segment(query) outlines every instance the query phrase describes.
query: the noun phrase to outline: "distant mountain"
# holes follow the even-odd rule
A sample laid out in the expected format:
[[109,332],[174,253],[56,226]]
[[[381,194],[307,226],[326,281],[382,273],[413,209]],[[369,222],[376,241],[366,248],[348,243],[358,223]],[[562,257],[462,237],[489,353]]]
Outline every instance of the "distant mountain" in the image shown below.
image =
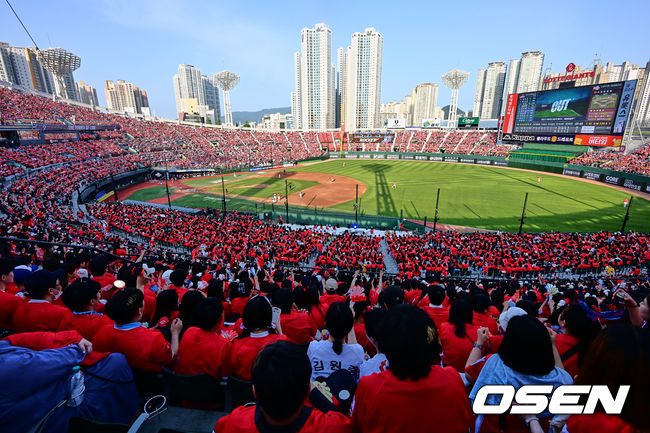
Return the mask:
[[[442,107],[442,111],[444,112],[444,118],[447,119],[448,119],[449,115],[449,111],[450,109],[449,105]],[[461,117],[464,117],[466,113],[462,110],[458,108],[457,109],[457,115]]]
[[[264,115],[267,114],[279,113],[282,114],[291,114],[291,107],[281,107],[279,108],[272,108],[264,109],[257,111],[235,111],[232,113],[233,117],[233,123],[237,124],[239,123],[243,124],[247,122],[261,122]],[[224,122],[224,118],[222,117],[222,122]]]

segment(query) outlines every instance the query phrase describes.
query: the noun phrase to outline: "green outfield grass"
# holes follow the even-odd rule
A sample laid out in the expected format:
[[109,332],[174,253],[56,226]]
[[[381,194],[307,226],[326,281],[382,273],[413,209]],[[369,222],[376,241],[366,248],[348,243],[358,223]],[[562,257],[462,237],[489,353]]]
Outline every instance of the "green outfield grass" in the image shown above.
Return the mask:
[[[225,186],[229,193],[247,197],[268,198],[273,196],[273,194],[280,194],[284,197],[285,189],[285,178],[269,177],[262,177],[248,178],[241,180],[230,180]],[[318,184],[316,181],[288,179],[288,192],[291,194]],[[209,188],[209,192],[222,194],[221,185]],[[266,187],[260,185],[267,185]]]
[[[148,188],[139,190],[132,193],[128,198],[129,200],[140,201],[147,201],[167,196],[166,195],[166,186],[154,186]],[[175,192],[175,188],[169,188],[170,194],[172,194]]]
[[[545,231],[586,232],[619,230],[626,210],[622,202],[631,195],[605,186],[547,174],[483,166],[413,161],[332,160],[320,164],[291,168],[286,171],[316,172],[351,177],[366,185],[366,191],[360,198],[360,211],[367,215],[399,216],[402,211],[404,218],[423,220],[426,215],[429,221],[433,221],[437,188],[441,188],[438,220],[443,223],[507,231],[518,231],[525,194],[529,193],[524,231],[534,232]],[[627,229],[650,233],[650,201],[634,197]],[[188,207],[221,207],[220,197],[216,200],[207,194],[193,194],[174,201],[176,205]],[[271,178],[234,179],[229,175],[226,185],[254,185],[262,183],[271,184]],[[353,200],[330,208],[337,211],[353,212]],[[247,201],[242,199],[228,199],[229,208],[241,208]],[[214,179],[199,179],[193,181],[194,186],[214,185]],[[270,187],[257,192],[268,190],[271,196],[276,188]],[[397,185],[396,190],[391,187],[394,181]],[[250,201],[248,209],[255,206]],[[542,183],[536,182],[539,175]],[[220,195],[220,190],[214,193]]]

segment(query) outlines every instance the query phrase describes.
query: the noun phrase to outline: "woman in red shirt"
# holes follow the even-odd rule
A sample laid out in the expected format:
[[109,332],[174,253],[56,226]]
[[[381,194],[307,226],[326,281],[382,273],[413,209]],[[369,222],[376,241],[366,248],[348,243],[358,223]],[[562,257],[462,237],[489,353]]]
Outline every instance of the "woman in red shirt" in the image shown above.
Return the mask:
[[232,375],[244,380],[251,380],[251,368],[256,357],[261,350],[266,346],[280,340],[287,340],[287,336],[281,335],[280,323],[276,323],[276,330],[272,326],[272,309],[271,304],[265,296],[257,296],[250,299],[243,310],[242,321],[245,328],[239,338],[234,341],[230,359],[229,370]]
[[356,391],[352,421],[358,431],[366,433],[382,432],[428,432],[434,430],[441,433],[467,432],[472,428],[473,419],[464,385],[458,373],[452,368],[439,366],[438,355],[441,349],[433,322],[425,312],[413,305],[397,305],[391,309],[379,329],[379,350],[386,355],[390,366],[388,370],[362,377]]
[[302,344],[309,343],[316,333],[317,329],[309,317],[308,313],[297,311],[293,309],[293,297],[291,288],[282,288],[276,292],[273,298],[275,305],[281,309],[280,321],[282,328],[282,332],[286,335],[289,340],[297,344]]
[[587,311],[579,305],[573,304],[565,307],[558,317],[558,323],[562,329],[562,334],[558,334],[556,338],[556,345],[562,361],[564,369],[573,377],[577,375],[581,364],[591,343],[598,334],[600,327],[598,322],[592,321],[587,317]]
[[471,304],[466,300],[461,298],[454,301],[449,310],[449,322],[441,324],[439,331],[439,335],[442,346],[442,361],[444,366],[452,366],[460,373],[464,372],[465,363],[476,341],[478,328],[472,325],[473,312]]

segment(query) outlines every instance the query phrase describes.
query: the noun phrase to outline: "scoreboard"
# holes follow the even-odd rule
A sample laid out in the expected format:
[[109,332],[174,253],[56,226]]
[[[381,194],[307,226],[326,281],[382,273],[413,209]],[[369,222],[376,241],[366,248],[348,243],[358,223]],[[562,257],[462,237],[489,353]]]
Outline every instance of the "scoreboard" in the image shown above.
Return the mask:
[[505,119],[503,140],[513,142],[542,142],[562,144],[598,146],[619,146],[627,122],[636,86],[636,80],[610,83],[508,95]]

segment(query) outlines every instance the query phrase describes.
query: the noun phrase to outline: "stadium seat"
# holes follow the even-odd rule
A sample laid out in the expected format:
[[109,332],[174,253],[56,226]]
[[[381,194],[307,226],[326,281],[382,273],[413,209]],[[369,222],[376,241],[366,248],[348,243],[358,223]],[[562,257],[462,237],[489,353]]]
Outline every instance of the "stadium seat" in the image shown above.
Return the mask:
[[138,392],[141,397],[148,397],[163,393],[164,389],[163,377],[161,375],[151,371],[138,369],[132,367],[133,376]]
[[230,376],[227,383],[228,391],[226,406],[226,411],[230,411],[247,403],[255,401],[252,390],[252,382],[243,380],[232,376]]
[[217,406],[216,409],[223,409],[226,399],[225,385],[224,385],[208,374],[188,375],[181,375],[175,374],[163,369],[163,376],[169,397],[168,404],[180,406],[184,404],[204,406]]

